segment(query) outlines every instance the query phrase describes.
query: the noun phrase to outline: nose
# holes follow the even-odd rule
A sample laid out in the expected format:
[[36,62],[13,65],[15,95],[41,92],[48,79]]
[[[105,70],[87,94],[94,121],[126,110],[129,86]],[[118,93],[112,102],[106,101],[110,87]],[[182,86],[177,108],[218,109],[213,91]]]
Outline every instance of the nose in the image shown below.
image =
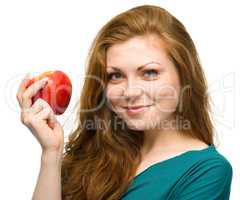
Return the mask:
[[137,97],[141,95],[143,88],[139,85],[138,85],[135,83],[130,84],[128,83],[126,88],[125,88],[123,96],[128,99],[136,98]]

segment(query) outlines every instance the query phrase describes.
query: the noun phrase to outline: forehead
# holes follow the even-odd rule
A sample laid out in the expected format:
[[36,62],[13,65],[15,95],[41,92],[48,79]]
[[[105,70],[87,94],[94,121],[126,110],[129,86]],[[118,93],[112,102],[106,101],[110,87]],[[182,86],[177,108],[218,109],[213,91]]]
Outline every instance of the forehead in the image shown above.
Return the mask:
[[153,60],[162,63],[167,59],[167,54],[164,42],[159,38],[156,36],[138,36],[130,39],[129,40],[119,44],[116,44],[109,48],[107,52],[106,62],[108,68],[111,66],[115,66],[119,68],[121,67],[128,66],[140,66]]

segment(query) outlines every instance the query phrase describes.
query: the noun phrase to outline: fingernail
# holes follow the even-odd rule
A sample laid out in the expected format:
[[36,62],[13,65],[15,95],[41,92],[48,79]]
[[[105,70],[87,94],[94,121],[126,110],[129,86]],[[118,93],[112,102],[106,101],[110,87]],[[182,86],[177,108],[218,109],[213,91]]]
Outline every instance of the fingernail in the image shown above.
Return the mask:
[[40,80],[44,83],[48,81],[49,80],[48,77],[46,77]]

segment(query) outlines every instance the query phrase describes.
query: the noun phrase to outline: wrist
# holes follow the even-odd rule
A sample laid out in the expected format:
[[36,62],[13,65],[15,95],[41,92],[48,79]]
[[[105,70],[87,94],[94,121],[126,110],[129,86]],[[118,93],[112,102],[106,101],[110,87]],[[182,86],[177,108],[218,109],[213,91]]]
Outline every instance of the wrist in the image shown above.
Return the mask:
[[44,150],[42,151],[41,162],[46,163],[52,163],[61,164],[62,158],[62,150]]

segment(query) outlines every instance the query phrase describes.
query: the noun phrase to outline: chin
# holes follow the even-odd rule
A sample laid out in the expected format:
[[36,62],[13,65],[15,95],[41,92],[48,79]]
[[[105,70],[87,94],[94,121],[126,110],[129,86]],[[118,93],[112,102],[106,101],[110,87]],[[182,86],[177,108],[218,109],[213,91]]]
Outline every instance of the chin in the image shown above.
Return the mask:
[[129,129],[139,131],[143,131],[148,130],[147,124],[143,122],[138,121],[136,120],[137,121],[132,120],[131,122],[127,121],[126,122],[127,125]]

